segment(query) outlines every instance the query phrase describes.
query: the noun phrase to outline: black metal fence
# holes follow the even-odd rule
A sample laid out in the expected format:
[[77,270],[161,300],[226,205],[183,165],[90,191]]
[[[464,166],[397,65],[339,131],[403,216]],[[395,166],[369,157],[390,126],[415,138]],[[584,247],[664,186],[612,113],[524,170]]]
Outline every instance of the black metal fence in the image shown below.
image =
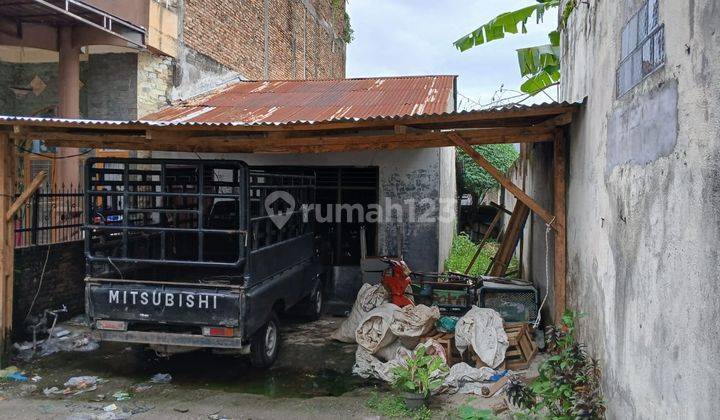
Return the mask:
[[[15,247],[22,247],[52,244],[83,239],[83,216],[84,206],[82,190],[74,186],[68,187],[63,186],[52,188],[41,188],[28,199],[15,216]],[[16,197],[21,194],[17,192]]]

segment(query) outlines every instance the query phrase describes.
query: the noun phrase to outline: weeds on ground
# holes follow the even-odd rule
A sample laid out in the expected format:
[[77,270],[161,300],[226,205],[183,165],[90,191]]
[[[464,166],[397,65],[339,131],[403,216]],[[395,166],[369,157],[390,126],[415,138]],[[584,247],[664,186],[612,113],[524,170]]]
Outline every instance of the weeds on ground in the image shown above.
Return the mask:
[[419,420],[429,420],[432,416],[431,411],[426,407],[422,407],[416,410],[411,410],[407,409],[403,398],[394,394],[390,394],[381,396],[376,392],[372,392],[371,396],[366,402],[366,406],[380,415],[386,417]]
[[551,356],[539,366],[539,376],[529,386],[516,379],[511,380],[507,390],[507,394],[512,404],[524,410],[531,417],[539,416],[553,418],[603,418],[605,411],[604,399],[600,387],[601,370],[598,361],[587,355],[582,344],[576,342],[574,336],[576,314],[570,311],[566,311],[559,326],[546,328],[547,347]]
[[481,409],[477,408],[467,405],[462,406],[458,407],[456,416],[460,420],[496,420],[499,418],[489,409]]
[[[476,244],[470,239],[469,235],[463,232],[454,237],[451,249],[450,254],[445,262],[445,267],[446,271],[450,271],[464,273],[478,248],[478,244]],[[473,266],[468,274],[474,276],[479,276],[484,274],[492,262],[492,259],[497,251],[499,245],[495,242],[488,242],[484,247]],[[514,257],[511,261],[507,270],[510,273],[516,270],[518,266],[518,261]]]

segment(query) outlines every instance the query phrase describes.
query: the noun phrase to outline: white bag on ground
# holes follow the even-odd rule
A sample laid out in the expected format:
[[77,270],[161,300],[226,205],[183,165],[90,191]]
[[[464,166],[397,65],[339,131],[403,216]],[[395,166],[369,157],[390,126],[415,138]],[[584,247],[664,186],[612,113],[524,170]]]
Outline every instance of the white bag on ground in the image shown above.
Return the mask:
[[357,343],[373,354],[395,341],[396,337],[391,331],[389,327],[395,311],[399,310],[399,307],[391,303],[385,303],[371,311],[361,320],[355,332],[355,338]]
[[472,383],[489,381],[492,376],[498,372],[488,367],[475,368],[466,363],[462,362],[452,366],[443,384],[443,390],[452,393],[457,392],[467,384]]
[[358,346],[356,353],[356,360],[352,372],[357,375],[364,378],[374,378],[382,380],[389,383],[393,383],[394,375],[392,372],[392,368],[404,365],[404,359],[401,357],[397,357],[392,359],[387,362],[383,362],[361,346]]
[[367,313],[379,306],[383,303],[388,301],[388,295],[386,289],[380,285],[363,284],[357,295],[356,300],[349,315],[331,337],[338,341],[349,343],[355,343],[355,332],[361,320],[365,317]]
[[399,337],[419,337],[428,333],[434,326],[436,322],[440,317],[440,312],[437,306],[430,307],[423,305],[407,305],[394,313],[390,328],[393,333]]
[[455,340],[456,346],[461,354],[470,346],[483,362],[489,366],[494,368],[501,364],[505,357],[505,353],[509,344],[508,339],[503,327],[503,322],[501,317],[495,310],[488,308],[480,308],[473,306],[469,312],[457,321],[455,333]]

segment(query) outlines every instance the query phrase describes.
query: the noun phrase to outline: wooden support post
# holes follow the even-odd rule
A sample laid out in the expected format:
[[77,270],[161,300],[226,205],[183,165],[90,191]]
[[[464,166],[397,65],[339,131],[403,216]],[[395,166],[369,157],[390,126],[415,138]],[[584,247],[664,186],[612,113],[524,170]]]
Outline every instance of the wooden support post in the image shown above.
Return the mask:
[[553,314],[555,323],[559,322],[566,307],[567,257],[566,230],[566,187],[567,161],[566,140],[562,130],[560,128],[555,135],[554,144],[553,173],[554,211],[555,215],[554,256],[554,309]]
[[450,132],[446,135],[454,144],[461,148],[479,165],[484,169],[495,179],[521,202],[527,206],[536,214],[548,224],[555,228],[554,223],[555,217],[530,197],[503,174],[481,155],[456,132]]
[[[14,226],[12,221],[8,222],[3,219],[0,225],[0,367],[8,365],[11,345],[13,286],[14,232]],[[16,157],[13,141],[4,133],[0,132],[0,215],[5,215],[10,208],[11,202],[14,197],[15,161]]]
[[11,222],[14,215],[20,208],[41,186],[48,174],[44,171],[40,171],[35,177],[30,184],[22,193],[12,204],[6,213],[5,218],[7,222]]

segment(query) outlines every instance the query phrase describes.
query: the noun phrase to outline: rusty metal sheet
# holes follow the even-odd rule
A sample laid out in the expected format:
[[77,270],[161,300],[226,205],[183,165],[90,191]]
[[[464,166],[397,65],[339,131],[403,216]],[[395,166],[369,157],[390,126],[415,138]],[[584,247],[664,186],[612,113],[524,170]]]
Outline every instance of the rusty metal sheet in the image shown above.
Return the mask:
[[455,76],[409,76],[401,77],[324,80],[280,81],[241,81],[170,107],[143,118],[150,121],[240,123],[285,123],[299,121],[328,121],[351,118],[356,119],[441,114],[453,110]]

